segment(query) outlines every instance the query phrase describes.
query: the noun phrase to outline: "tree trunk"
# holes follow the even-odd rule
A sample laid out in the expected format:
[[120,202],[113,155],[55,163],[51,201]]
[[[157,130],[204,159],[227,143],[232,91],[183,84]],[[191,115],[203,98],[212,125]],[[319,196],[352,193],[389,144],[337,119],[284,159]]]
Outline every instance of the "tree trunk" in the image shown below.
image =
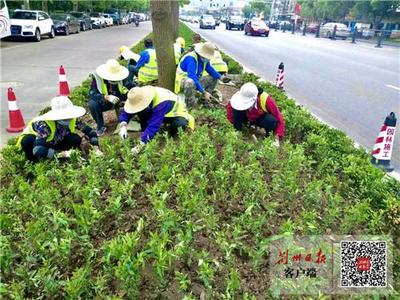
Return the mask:
[[24,0],[24,2],[23,7],[24,5],[23,9],[30,10],[30,7],[29,0]]
[[42,3],[42,10],[46,12],[48,12],[48,0],[43,0]]
[[170,0],[164,1],[151,0],[151,9],[153,33],[153,40],[157,58],[158,72],[158,86],[174,91],[174,85],[175,75],[176,69],[173,45],[174,41],[173,30],[173,23],[172,2],[175,2]]
[[78,1],[73,1],[73,11],[76,12],[78,11]]
[[173,31],[173,37],[174,41],[175,41],[179,34],[179,1],[172,1],[172,13]]

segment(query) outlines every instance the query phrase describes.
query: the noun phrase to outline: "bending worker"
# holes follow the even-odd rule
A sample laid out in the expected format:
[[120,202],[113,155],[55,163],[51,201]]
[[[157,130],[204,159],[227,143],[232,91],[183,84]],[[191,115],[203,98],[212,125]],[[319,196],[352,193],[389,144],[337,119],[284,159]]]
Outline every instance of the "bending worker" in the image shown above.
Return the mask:
[[[188,52],[181,60],[177,68],[175,83],[175,93],[178,94],[182,89],[185,96],[185,101],[188,106],[194,106],[197,102],[195,92],[196,90],[203,94],[206,101],[208,101],[213,97],[210,93],[214,90],[218,80],[222,76],[210,65],[210,61],[214,56],[214,50],[215,48],[213,44],[207,42],[203,44],[197,44],[194,51]],[[210,76],[203,76],[204,69],[208,74]]]
[[93,147],[96,155],[103,155],[98,147],[98,137],[95,131],[87,125],[78,119],[85,114],[85,108],[73,105],[69,98],[62,96],[51,99],[51,110],[44,114],[33,119],[18,138],[17,145],[25,154],[26,159],[32,162],[36,162],[40,159],[48,159],[56,157],[65,158],[70,156],[70,149],[79,149],[82,141],[81,137],[76,133],[76,129],[82,131],[89,139],[90,143]]
[[250,123],[262,128],[264,128],[267,137],[272,131],[276,138],[274,144],[275,146],[279,146],[279,140],[283,138],[285,133],[285,123],[283,117],[278,108],[273,98],[261,89],[257,88],[256,84],[250,83],[246,83],[241,87],[239,91],[234,94],[226,107],[228,120],[232,123],[235,129],[241,131],[244,124]]
[[163,123],[169,125],[169,133],[174,137],[177,133],[179,128],[186,129],[186,126],[194,130],[194,118],[188,112],[184,104],[177,99],[177,95],[167,89],[151,86],[145,86],[141,87],[136,87],[131,89],[128,94],[128,99],[120,116],[120,129],[119,134],[122,139],[128,138],[127,129],[127,125],[132,117],[137,114],[140,120],[142,130],[141,143],[132,149],[133,154],[137,154],[146,143],[155,137],[159,131]]
[[157,64],[156,53],[153,47],[153,43],[152,39],[148,38],[144,40],[144,45],[146,49],[141,52],[139,60],[137,62],[136,66],[134,66],[134,74],[138,77],[138,81],[140,85],[144,85],[152,83],[158,79],[158,73]]
[[[97,125],[97,132],[98,136],[103,135],[107,128],[106,128],[104,123],[103,112],[110,110],[119,106],[119,101],[125,101],[128,92],[128,88],[124,86],[123,80],[127,78],[129,73],[127,68],[122,66],[114,59],[109,59],[107,63],[99,66],[94,74],[89,93],[89,100],[88,104],[90,112]],[[125,85],[129,87],[126,83]]]

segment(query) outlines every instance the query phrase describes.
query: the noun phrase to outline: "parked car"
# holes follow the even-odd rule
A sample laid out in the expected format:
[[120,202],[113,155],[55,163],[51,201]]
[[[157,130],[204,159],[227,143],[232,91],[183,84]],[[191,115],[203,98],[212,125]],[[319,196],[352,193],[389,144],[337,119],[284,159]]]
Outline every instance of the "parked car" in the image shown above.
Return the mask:
[[263,20],[254,18],[253,19],[246,23],[244,28],[244,32],[246,36],[247,34],[254,35],[260,35],[258,36],[265,35],[267,38],[269,35],[270,30],[269,28]]
[[210,29],[214,29],[216,28],[216,24],[214,19],[212,15],[202,15],[200,19],[200,21],[199,25],[200,29],[205,29],[209,28]]
[[333,37],[334,27],[336,24],[336,37],[341,38],[345,40],[350,34],[349,30],[345,24],[339,23],[330,22],[321,26],[320,31],[320,37],[324,37],[331,38]]
[[96,12],[92,12],[91,14],[90,12],[91,21],[93,28],[104,28],[106,27],[106,23],[105,19],[102,15],[101,13]]
[[226,30],[231,30],[234,28],[235,28],[239,30],[244,30],[244,18],[241,16],[231,16],[227,19],[226,24]]
[[14,12],[10,20],[11,26],[11,37],[30,37],[38,42],[41,40],[41,36],[46,35],[53,39],[55,35],[55,30],[54,25],[52,20],[47,13],[41,11],[25,10],[21,10],[17,9]]
[[119,25],[122,24],[122,20],[121,11],[118,9],[115,8],[105,9],[104,13],[110,15],[113,20],[113,24],[115,25]]
[[112,26],[113,24],[113,17],[112,19],[111,15],[107,14],[103,14],[103,18],[104,16],[106,26]]
[[80,23],[78,19],[73,16],[69,14],[63,13],[55,13],[50,15],[53,20],[56,34],[61,34],[68,35],[71,33],[79,33],[80,31]]
[[80,23],[80,27],[81,31],[92,30],[93,26],[92,25],[90,16],[87,13],[83,12],[70,12],[71,15],[78,19]]
[[318,28],[318,24],[319,25],[317,22],[314,22],[310,23],[308,26],[307,24],[306,32],[311,33],[316,33]]
[[213,18],[215,19],[216,26],[219,26],[221,22],[221,17],[217,17]]

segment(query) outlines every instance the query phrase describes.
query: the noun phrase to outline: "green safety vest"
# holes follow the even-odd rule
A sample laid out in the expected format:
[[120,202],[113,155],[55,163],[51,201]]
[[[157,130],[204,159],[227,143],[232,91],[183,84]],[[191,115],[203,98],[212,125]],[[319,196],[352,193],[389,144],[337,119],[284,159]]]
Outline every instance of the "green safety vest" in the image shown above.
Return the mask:
[[168,118],[177,117],[181,117],[185,118],[188,122],[188,124],[189,128],[194,129],[195,123],[193,116],[189,114],[186,108],[186,106],[183,102],[179,101],[177,95],[166,89],[158,87],[154,87],[155,91],[155,95],[152,101],[152,103],[153,109],[161,103],[165,101],[173,101],[174,105],[170,112],[169,112],[164,116]]
[[139,69],[138,74],[138,81],[141,83],[146,83],[157,80],[158,78],[158,73],[157,64],[156,53],[154,49],[146,49],[146,50],[149,54],[149,62],[145,64]]
[[[222,58],[214,58],[210,60],[211,67],[212,66],[217,72],[222,73],[228,73],[228,67],[225,61],[224,62]],[[208,74],[206,70],[204,70],[202,76],[206,76]]]
[[[180,61],[177,68],[175,80],[175,88],[174,90],[177,95],[181,90],[181,84],[183,79],[187,78],[188,75],[187,72],[183,71],[180,66],[180,63],[188,56],[190,56],[194,58],[196,62],[196,72],[197,74],[198,66],[198,57],[196,53],[197,52],[192,51],[184,55]],[[205,69],[205,63],[203,66],[203,70],[201,74],[203,74]]]
[[[17,144],[16,144],[19,149],[22,149],[21,144],[22,140],[25,135],[32,134],[38,137],[38,133],[33,129],[33,123],[40,121],[40,117],[37,117],[30,121],[19,137],[18,136]],[[50,135],[47,137],[46,142],[50,142],[54,139],[56,131],[56,121],[47,120],[43,120],[47,125],[50,129]],[[71,133],[75,133],[76,129],[76,123],[77,119],[75,118],[70,121],[69,128]]]
[[[105,96],[108,95],[107,85],[106,84],[102,78],[95,73],[93,73],[94,79],[95,77],[97,89],[101,92],[101,94]],[[119,92],[123,95],[127,93],[128,93],[128,89],[124,87],[122,81],[119,81],[118,84],[118,88]]]

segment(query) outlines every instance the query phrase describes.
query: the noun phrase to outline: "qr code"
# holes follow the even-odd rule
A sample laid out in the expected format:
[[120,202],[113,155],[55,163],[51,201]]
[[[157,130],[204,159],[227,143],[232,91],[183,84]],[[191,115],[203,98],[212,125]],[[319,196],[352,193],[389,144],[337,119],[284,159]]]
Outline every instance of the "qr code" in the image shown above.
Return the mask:
[[340,255],[341,265],[341,287],[387,287],[387,245],[386,241],[341,241],[341,251]]

